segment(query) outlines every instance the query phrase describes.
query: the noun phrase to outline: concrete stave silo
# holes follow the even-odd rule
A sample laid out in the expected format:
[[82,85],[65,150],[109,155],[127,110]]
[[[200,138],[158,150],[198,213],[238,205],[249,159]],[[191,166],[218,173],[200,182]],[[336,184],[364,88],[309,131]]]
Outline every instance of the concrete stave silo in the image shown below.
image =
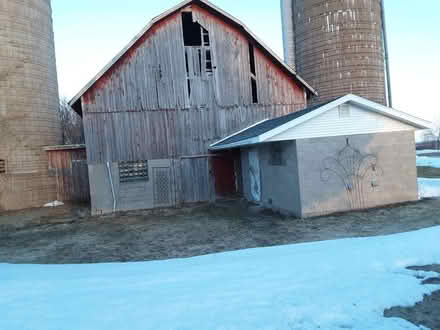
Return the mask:
[[0,0],[0,191],[0,210],[10,210],[41,206],[57,197],[55,179],[49,176],[47,156],[42,147],[59,144],[61,135],[60,126],[56,116],[59,103],[51,7],[50,0]]
[[[387,98],[383,30],[384,26],[382,18],[383,10],[381,0],[281,0],[281,5],[283,20],[283,33],[286,61],[310,84],[318,91],[319,95],[313,99],[312,103],[324,102],[349,93],[353,93],[385,105],[388,103]],[[286,23],[286,17],[290,17],[291,21]]]

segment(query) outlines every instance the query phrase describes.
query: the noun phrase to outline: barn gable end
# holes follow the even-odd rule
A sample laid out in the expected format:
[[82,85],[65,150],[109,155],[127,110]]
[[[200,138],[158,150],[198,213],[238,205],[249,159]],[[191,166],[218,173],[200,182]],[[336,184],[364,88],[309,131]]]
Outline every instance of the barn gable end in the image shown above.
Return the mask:
[[[92,208],[95,213],[117,210],[121,192],[126,196],[131,196],[130,187],[135,190],[134,195],[146,196],[147,202],[137,200],[133,208],[149,208],[159,206],[154,204],[154,195],[159,186],[154,182],[157,171],[151,165],[153,160],[167,165],[168,170],[159,175],[164,180],[164,173],[170,174],[167,183],[171,204],[205,201],[215,199],[217,190],[235,192],[240,191],[239,161],[230,155],[222,156],[228,161],[217,162],[221,167],[213,165],[213,156],[209,150],[209,145],[230,134],[264,119],[285,115],[303,109],[307,102],[307,96],[315,92],[244,28],[231,18],[221,14],[206,1],[187,1],[183,5],[157,20],[94,80],[73,99],[71,104],[82,112],[86,139],[89,171],[95,173],[91,176]],[[133,184],[121,183],[118,175],[121,163],[140,163],[149,160],[150,182],[141,186]],[[216,171],[224,171],[226,167],[228,172],[221,175],[235,176],[229,187],[216,187]],[[124,200],[124,209],[129,209],[133,206]]]

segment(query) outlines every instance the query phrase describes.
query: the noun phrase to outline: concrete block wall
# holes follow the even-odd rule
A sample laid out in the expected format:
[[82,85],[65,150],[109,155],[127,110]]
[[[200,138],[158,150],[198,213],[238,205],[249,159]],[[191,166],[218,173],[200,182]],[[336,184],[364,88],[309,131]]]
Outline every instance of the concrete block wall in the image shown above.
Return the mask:
[[[113,192],[114,190],[116,205],[115,211],[123,211],[147,209],[152,209],[158,207],[168,207],[176,204],[176,184],[173,173],[174,169],[171,160],[148,160],[149,173],[148,180],[142,180],[130,182],[120,182],[119,171],[119,165],[117,162],[109,164],[110,168],[110,174],[106,164],[89,164],[89,176],[91,204],[91,210],[93,215],[98,215],[112,213],[114,212],[114,205]],[[169,169],[169,183],[170,203],[166,205],[158,204],[154,197],[156,180],[155,173],[158,168],[160,170],[165,169]],[[112,191],[112,187],[111,183],[113,183],[113,191]]]
[[[271,143],[260,146],[259,151],[260,160],[262,195],[262,205],[266,207],[282,213],[286,213],[293,214],[297,216],[301,216],[301,204],[299,183],[296,141],[281,142]],[[274,165],[271,161],[271,157],[272,149],[278,144],[281,151],[282,165]]]
[[[322,138],[297,140],[298,169],[300,185],[300,194],[302,210],[302,217],[317,216],[336,212],[347,211],[357,208],[367,208],[418,200],[418,194],[416,160],[414,132],[410,131],[398,132]],[[362,155],[371,154],[377,156],[377,173],[366,177],[357,188],[353,186],[353,192],[347,191],[338,175],[330,175],[326,181],[323,177],[324,162],[330,157],[337,158],[339,153],[347,144],[347,137],[351,147],[360,151]]]

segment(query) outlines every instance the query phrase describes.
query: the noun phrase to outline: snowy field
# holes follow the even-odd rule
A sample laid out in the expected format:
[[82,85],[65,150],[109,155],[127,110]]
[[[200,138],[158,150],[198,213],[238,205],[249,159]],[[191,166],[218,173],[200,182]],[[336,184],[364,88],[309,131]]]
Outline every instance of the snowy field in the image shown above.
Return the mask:
[[434,149],[425,149],[423,150],[418,150],[416,151],[417,155],[429,154],[436,153],[440,153],[440,150]]
[[435,198],[440,197],[440,179],[439,179],[418,178],[419,192],[419,197],[420,199],[427,198]]
[[439,168],[440,170],[440,157],[435,157],[421,156],[417,156],[417,166],[420,167],[428,167]]
[[440,168],[440,157],[436,157],[424,156],[422,155],[438,153],[440,154],[440,150],[431,150],[427,149],[429,150],[417,150],[417,166],[420,167],[427,167]]
[[422,280],[437,274],[406,270],[407,266],[440,263],[440,226],[424,230],[388,236],[330,241],[249,250],[184,259],[155,262],[120,264],[69,265],[52,266],[0,264],[0,329],[17,330],[32,329],[59,330],[88,329],[92,330],[149,329],[203,330],[226,329],[254,330],[261,329],[293,330],[330,329],[420,329],[401,319],[388,319],[383,317],[384,309],[398,305],[408,306],[422,300],[424,295],[440,289],[439,285],[421,285]]
[[[440,178],[438,179],[418,178],[419,190],[419,196],[422,200],[422,198],[427,198],[440,197]],[[417,156],[416,161],[418,167],[427,167],[436,168],[440,169],[440,157],[434,157],[422,156],[425,154],[431,154],[440,151],[438,150],[417,150]]]

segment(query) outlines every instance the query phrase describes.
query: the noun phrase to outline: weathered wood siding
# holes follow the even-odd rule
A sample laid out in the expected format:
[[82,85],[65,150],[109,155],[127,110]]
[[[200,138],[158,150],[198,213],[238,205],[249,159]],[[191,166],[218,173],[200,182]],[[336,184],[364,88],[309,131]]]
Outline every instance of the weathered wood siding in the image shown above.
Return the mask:
[[63,149],[55,148],[51,150],[47,150],[49,165],[49,175],[56,178],[57,194],[57,200],[67,202],[67,201],[76,202],[86,202],[90,201],[90,193],[88,171],[85,148],[69,149]]
[[184,47],[181,12],[176,13],[152,29],[109,70],[82,98],[88,158],[89,164],[97,164],[109,161],[133,161],[141,159],[165,159],[188,155],[206,154],[210,144],[238,130],[264,119],[282,115],[304,108],[306,102],[304,89],[268,58],[259,48],[255,47],[255,55],[258,96],[258,104],[253,104],[250,80],[249,41],[244,34],[202,8],[192,5],[193,18],[209,32],[214,72],[211,76],[191,74],[195,70],[190,68],[191,97],[188,92],[185,51],[191,63],[191,47]]
[[[181,186],[181,203],[189,203],[209,201],[216,199],[214,182],[211,178],[211,165],[209,157],[198,157],[194,158],[188,158],[180,160]],[[196,184],[199,182],[204,184]]]
[[[287,114],[304,108],[306,104],[306,92],[304,87],[292,76],[283,71],[280,64],[273,61],[255,41],[248,39],[248,34],[203,8],[193,5],[187,7],[158,23],[136,42],[81,98],[92,194],[92,211],[97,214],[111,211],[114,207],[111,186],[104,164],[112,164],[113,193],[116,192],[117,210],[157,207],[151,196],[163,183],[165,173],[169,173],[174,196],[172,200],[174,204],[215,200],[216,196],[215,181],[209,149],[209,145],[237,131],[262,120]],[[132,184],[119,191],[116,172],[119,162],[135,162],[140,160],[167,160],[171,163],[169,170],[161,169],[151,173],[151,182],[141,187],[145,192],[140,194],[138,185]],[[198,22],[201,33],[209,32],[209,42],[204,42],[199,46],[191,46],[184,43],[182,13],[192,11],[193,22]],[[252,91],[251,78],[256,79],[258,99],[257,103]],[[253,50],[255,62],[255,73],[252,72],[250,44]],[[211,59],[210,67],[204,62],[209,58],[208,51]]]

